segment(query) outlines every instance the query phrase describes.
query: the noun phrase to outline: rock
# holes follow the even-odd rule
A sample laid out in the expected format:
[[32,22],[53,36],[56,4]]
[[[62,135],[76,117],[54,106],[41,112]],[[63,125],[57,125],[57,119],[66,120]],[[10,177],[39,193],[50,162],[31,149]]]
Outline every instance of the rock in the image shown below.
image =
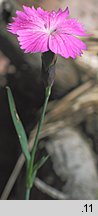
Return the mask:
[[95,163],[94,156],[92,152],[89,144],[87,140],[86,140],[81,136],[79,132],[72,128],[65,128],[57,133],[54,137],[52,137],[50,141],[46,144],[46,148],[48,152],[51,157],[53,164],[53,166],[54,170],[59,177],[64,183],[65,181],[63,188],[63,192],[67,193],[70,199],[86,200],[87,199],[96,199],[96,191],[98,187],[98,180],[97,171]]

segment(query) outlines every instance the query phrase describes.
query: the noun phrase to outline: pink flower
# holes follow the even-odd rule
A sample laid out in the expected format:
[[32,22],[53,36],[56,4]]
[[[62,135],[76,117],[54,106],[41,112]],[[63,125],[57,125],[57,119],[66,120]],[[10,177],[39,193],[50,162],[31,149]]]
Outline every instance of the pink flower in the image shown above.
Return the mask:
[[86,46],[84,42],[83,42],[77,37],[80,36],[87,36],[87,35],[83,26],[74,18],[68,19],[69,13],[68,7],[63,12],[60,8],[56,13],[55,11],[49,12],[44,10],[40,8],[36,9],[34,7],[30,8],[30,7],[23,6],[23,12],[19,11],[15,11],[17,16],[13,18],[13,22],[8,25],[8,30],[12,33],[17,35],[18,39],[21,49],[25,50],[25,53],[28,53],[45,52],[49,50],[56,54],[60,54],[62,56],[66,58],[72,57],[74,59],[77,55],[81,56],[82,52],[82,50],[86,50]]

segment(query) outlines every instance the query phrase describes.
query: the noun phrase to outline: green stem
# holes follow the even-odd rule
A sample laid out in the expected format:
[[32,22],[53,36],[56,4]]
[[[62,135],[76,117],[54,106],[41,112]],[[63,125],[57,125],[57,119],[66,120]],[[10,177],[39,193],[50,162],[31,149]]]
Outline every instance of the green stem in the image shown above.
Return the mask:
[[35,175],[33,172],[34,163],[35,157],[36,152],[39,139],[40,131],[41,131],[44,120],[46,110],[48,102],[51,92],[51,90],[52,86],[48,86],[46,89],[46,95],[44,104],[40,120],[38,126],[35,138],[33,147],[31,153],[31,157],[29,165],[27,169],[27,178],[26,185],[27,187],[26,192],[26,196],[29,200],[30,193],[31,187],[32,189],[33,181],[33,175]]
[[25,200],[29,200],[30,194],[30,188],[26,188],[26,191]]
[[44,120],[44,118],[47,106],[48,102],[51,92],[51,86],[48,86],[46,89],[46,95],[45,102],[43,108],[42,113],[38,126],[37,132],[35,138],[34,144],[31,154],[31,164],[33,164],[35,156],[37,146],[39,138],[39,134],[41,130]]

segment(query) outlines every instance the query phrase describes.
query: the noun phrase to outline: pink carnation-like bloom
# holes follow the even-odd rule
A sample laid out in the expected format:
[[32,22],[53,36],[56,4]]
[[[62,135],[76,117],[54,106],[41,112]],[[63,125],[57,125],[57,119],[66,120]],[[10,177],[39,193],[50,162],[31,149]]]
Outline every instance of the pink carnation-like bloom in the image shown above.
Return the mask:
[[87,35],[83,26],[74,18],[69,18],[68,20],[69,13],[68,6],[63,12],[60,8],[56,13],[55,11],[49,12],[50,11],[45,11],[39,7],[39,8],[35,9],[33,6],[32,8],[25,6],[23,6],[23,12],[19,11],[16,11],[16,17],[13,17],[13,22],[8,25],[8,30],[12,33],[17,35],[18,39],[21,49],[25,50],[25,53],[29,53],[44,52],[51,50],[53,53],[58,54],[66,58],[72,57],[74,59],[77,55],[81,56],[82,52],[82,50],[86,50],[86,46],[84,42],[83,42],[77,37],[80,36],[87,36]]

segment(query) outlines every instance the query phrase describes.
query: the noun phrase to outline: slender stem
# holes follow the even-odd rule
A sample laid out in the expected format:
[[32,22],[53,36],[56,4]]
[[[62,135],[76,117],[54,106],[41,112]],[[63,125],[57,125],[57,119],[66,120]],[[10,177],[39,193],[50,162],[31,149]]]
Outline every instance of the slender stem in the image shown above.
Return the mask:
[[51,86],[48,86],[46,89],[46,96],[43,108],[41,117],[38,125],[37,132],[35,137],[34,146],[31,153],[31,165],[34,161],[35,155],[38,142],[39,138],[39,134],[41,130],[44,120],[44,118],[47,106],[48,102],[51,92]]
[[26,191],[25,200],[29,200],[30,194],[30,188],[26,188]]
[[46,110],[48,102],[51,92],[52,85],[51,87],[51,85],[47,87],[46,90],[46,95],[44,105],[43,107],[41,116],[38,126],[35,138],[33,148],[31,152],[31,157],[29,165],[27,169],[27,176],[26,187],[27,185],[26,194],[26,198],[30,199],[29,198],[30,194],[30,191],[34,182],[33,174],[35,177],[35,173],[33,173],[33,169],[35,157],[36,152],[39,139],[39,135],[42,128],[42,127],[44,120]]

